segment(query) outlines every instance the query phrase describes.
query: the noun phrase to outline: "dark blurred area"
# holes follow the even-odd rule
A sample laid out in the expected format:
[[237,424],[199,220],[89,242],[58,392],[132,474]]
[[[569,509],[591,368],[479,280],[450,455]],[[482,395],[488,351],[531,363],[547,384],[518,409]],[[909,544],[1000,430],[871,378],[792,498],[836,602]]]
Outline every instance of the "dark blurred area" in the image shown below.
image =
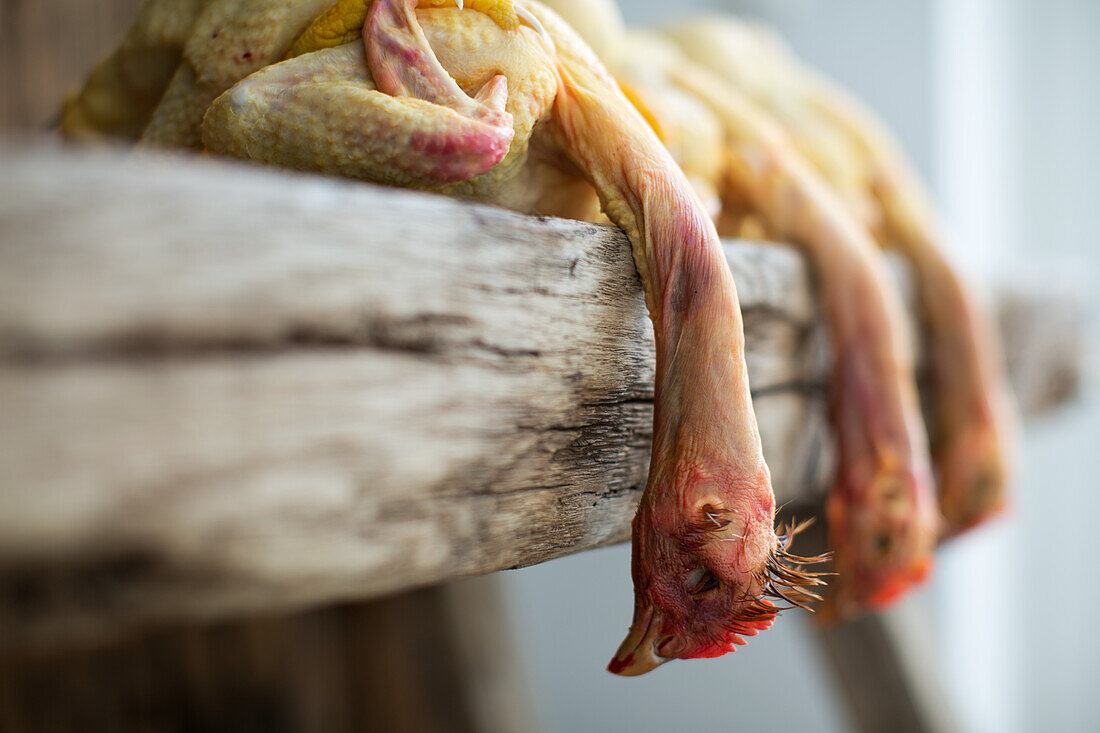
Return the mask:
[[0,125],[7,129],[24,130],[47,130],[58,113],[60,99],[86,76],[91,65],[118,40],[140,4],[140,0],[52,0],[48,2],[21,0],[3,0],[0,4]]
[[115,642],[46,653],[17,654],[0,657],[0,730],[12,733],[36,731],[186,731],[198,733],[260,733],[390,731],[401,733],[499,731],[525,731],[532,725],[525,688],[518,681],[497,587],[483,578],[396,595],[377,602],[340,605],[309,612],[154,631]]

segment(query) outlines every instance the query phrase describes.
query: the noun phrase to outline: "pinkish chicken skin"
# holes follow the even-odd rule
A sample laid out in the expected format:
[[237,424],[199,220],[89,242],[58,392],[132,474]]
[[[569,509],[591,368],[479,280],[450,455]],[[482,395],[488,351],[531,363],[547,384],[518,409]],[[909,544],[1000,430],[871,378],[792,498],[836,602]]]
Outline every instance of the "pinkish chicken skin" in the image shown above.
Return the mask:
[[506,77],[497,73],[474,97],[468,96],[440,64],[415,17],[416,3],[374,2],[369,9],[363,38],[367,63],[379,91],[392,97],[417,99],[456,111],[456,115],[431,131],[414,131],[407,145],[420,153],[407,158],[426,162],[430,167],[425,174],[443,183],[466,180],[487,172],[504,158],[514,135],[512,115],[504,109],[508,94]]
[[1010,471],[1009,450],[1016,424],[996,330],[987,313],[976,302],[943,254],[944,237],[917,175],[875,118],[843,93],[819,80],[811,93],[816,109],[850,136],[871,165],[871,189],[882,205],[884,238],[910,261],[915,271],[928,340],[932,398],[931,432],[940,503],[947,536],[958,534],[1001,512],[1006,507],[1006,488]]

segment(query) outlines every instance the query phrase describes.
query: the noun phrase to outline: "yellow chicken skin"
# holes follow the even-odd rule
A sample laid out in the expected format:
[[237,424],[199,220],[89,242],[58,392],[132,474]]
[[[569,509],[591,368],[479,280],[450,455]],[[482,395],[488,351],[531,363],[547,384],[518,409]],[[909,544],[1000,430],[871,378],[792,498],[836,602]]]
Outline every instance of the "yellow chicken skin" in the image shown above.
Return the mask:
[[118,49],[95,67],[84,87],[69,98],[62,112],[61,131],[70,138],[82,139],[107,137],[140,138],[144,143],[168,147],[199,148],[203,115],[215,98],[243,77],[283,58],[294,40],[333,0],[296,0],[287,3],[270,0],[146,0]]
[[[149,105],[149,89],[127,109],[129,53],[149,46],[150,27],[136,28],[66,107],[66,130],[74,135],[139,134],[143,143],[198,147],[198,136],[211,152],[278,165],[431,190],[548,214],[587,208],[594,189],[604,213],[628,234],[654,326],[657,356],[653,450],[649,479],[633,524],[635,611],[630,633],[609,668],[620,674],[641,674],[672,658],[715,656],[769,625],[778,610],[773,599],[799,599],[821,580],[799,568],[805,560],[786,553],[788,538],[774,531],[775,503],[755,421],[744,361],[744,337],[736,290],[713,223],[669,153],[592,53],[566,24],[540,4],[467,0],[465,9],[438,2],[397,0],[286,3],[208,0],[186,19],[202,39],[182,33],[180,69],[169,75],[163,102]],[[226,19],[216,30],[223,43],[201,58],[217,68],[204,68],[187,50],[213,39],[209,17]],[[283,24],[252,36],[254,11],[268,24],[277,5]],[[168,3],[148,0],[138,23],[161,17]],[[263,47],[260,67],[238,63],[244,51]],[[192,113],[206,99],[204,115]]]
[[738,88],[780,120],[794,142],[886,246],[899,250],[911,263],[918,278],[918,292],[928,338],[932,416],[932,451],[946,535],[956,534],[1000,512],[1006,504],[1010,446],[1015,423],[995,327],[942,254],[947,243],[920,180],[883,124],[849,95],[798,62],[777,37],[763,29],[728,18],[704,17],[675,26],[668,31],[684,53]]
[[619,62],[611,67],[621,86],[632,91],[637,103],[647,111],[649,120],[693,186],[713,218],[717,218],[723,209],[728,207],[719,194],[718,185],[724,165],[723,155],[724,133],[718,120],[703,103],[689,93],[666,82],[663,70],[676,61],[667,57],[675,51],[655,36],[643,32],[626,31],[620,44],[622,51]]
[[[761,230],[802,247],[816,270],[835,351],[830,409],[839,453],[837,476],[827,505],[830,539],[837,575],[830,583],[822,617],[833,618],[884,606],[927,577],[939,524],[924,427],[919,411],[907,325],[899,298],[882,271],[883,263],[868,232],[796,148],[785,130],[766,111],[730,84],[689,60],[667,41],[652,34],[629,32],[613,70],[635,87],[661,125],[671,150],[685,154],[679,140],[697,148],[679,162],[709,180],[721,198],[720,234],[744,236],[750,217],[759,217]],[[693,136],[694,129],[708,130],[716,121],[720,137]],[[578,12],[572,19],[582,30],[592,25]],[[706,168],[695,159],[721,163]]]

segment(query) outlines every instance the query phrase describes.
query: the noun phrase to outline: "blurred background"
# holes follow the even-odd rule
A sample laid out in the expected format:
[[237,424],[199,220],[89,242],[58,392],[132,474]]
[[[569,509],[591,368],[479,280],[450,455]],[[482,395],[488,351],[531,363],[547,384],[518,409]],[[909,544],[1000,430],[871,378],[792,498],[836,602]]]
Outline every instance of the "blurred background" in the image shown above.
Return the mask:
[[[855,92],[889,123],[931,185],[958,248],[950,254],[975,281],[1076,292],[1092,314],[1100,303],[1096,239],[1100,232],[1100,208],[1092,200],[1100,189],[1100,5],[1092,0],[900,0],[730,0],[726,2],[619,0],[630,24],[652,24],[693,9],[735,12],[767,22],[779,30],[799,55]],[[1095,477],[1100,476],[1100,406],[1091,377],[1080,400],[1050,417],[1028,423],[1019,444],[1015,503],[1011,515],[944,547],[933,583],[894,612],[923,632],[913,640],[936,668],[959,726],[966,731],[1100,731],[1100,647],[1092,621],[1100,604],[1091,539],[1100,504]],[[838,689],[802,613],[790,613],[737,653],[720,659],[670,664],[641,679],[621,679],[602,671],[631,616],[629,549],[625,544],[498,575],[524,677],[542,731],[701,730],[842,731],[851,728]],[[56,90],[76,82],[102,49],[97,40],[124,26],[136,3],[87,16],[79,2],[60,14],[61,3],[0,2],[0,117],[13,128],[44,128],[57,106]],[[16,15],[23,26],[64,37],[77,50],[63,60],[29,52],[14,32]],[[1092,344],[1100,334],[1090,318]]]
[[[1100,6],[1091,0],[955,0],[880,2],[869,0],[743,0],[665,3],[648,0],[620,0],[629,23],[650,25],[692,9],[738,12],[776,26],[798,54],[857,93],[888,122],[928,181],[954,236],[953,259],[977,281],[1075,290],[1095,313],[1100,209],[1093,200],[1100,187]],[[1092,528],[1099,513],[1100,415],[1092,378],[1081,401],[1049,418],[1028,423],[1021,439],[1015,502],[1011,515],[945,546],[931,586],[896,611],[927,623],[927,646],[962,729],[969,731],[1100,731],[1100,699],[1093,693],[1100,674],[1100,645],[1093,624],[1100,597],[1092,555]],[[793,612],[735,654],[715,660],[670,664],[643,678],[623,680],[601,671],[630,616],[629,548],[621,545],[502,575],[543,728],[548,731],[599,730],[846,730],[850,723],[806,620]]]

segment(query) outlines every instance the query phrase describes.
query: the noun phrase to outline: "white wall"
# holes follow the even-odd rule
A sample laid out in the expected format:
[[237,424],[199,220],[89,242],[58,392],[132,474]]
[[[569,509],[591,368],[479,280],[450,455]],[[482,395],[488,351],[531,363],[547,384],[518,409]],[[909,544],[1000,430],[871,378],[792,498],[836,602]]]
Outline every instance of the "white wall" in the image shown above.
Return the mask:
[[[1013,73],[1014,51],[1012,19],[1004,0],[939,0],[933,4],[933,136],[932,177],[941,213],[947,221],[951,247],[948,254],[965,272],[986,282],[1007,270],[1018,260],[1014,238],[1018,227],[1012,214],[1019,154],[1014,116],[1019,90]],[[1022,730],[1021,660],[1012,638],[1018,623],[1018,609],[1012,602],[1011,584],[1019,562],[1019,523],[1001,520],[950,543],[939,554],[939,568],[933,587],[935,606],[935,646],[943,668],[944,687],[965,730],[1010,733]]]
[[[958,258],[972,271],[992,272],[1022,285],[1076,294],[1092,315],[1100,304],[1097,240],[1100,235],[1100,211],[1094,202],[1100,183],[1100,4],[1086,0],[1035,3],[1028,0],[941,0],[936,3],[934,42],[936,108],[935,180],[958,241],[966,244]],[[1074,409],[1027,426],[1020,447],[1014,511],[1009,520],[941,552],[938,641],[950,689],[969,731],[1100,731],[1100,699],[1095,693],[1100,667],[1100,644],[1093,621],[1100,598],[1093,549],[1094,518],[1100,513],[1099,472],[1100,407],[1094,374],[1089,374],[1085,399]],[[1093,314],[1090,344],[1100,337]]]
[[[1039,423],[1027,434],[1017,513],[1020,563],[1011,585],[1018,623],[1009,642],[1020,656],[1022,714],[1024,730],[1100,731],[1100,639],[1096,621],[1100,600],[1095,536],[1100,509],[1100,449],[1100,396],[1093,371],[1086,401],[1068,416]],[[1096,317],[1100,303],[1100,204],[1100,4],[1091,0],[1009,1],[1018,98],[1012,119],[1019,132],[1019,177],[1009,216],[1017,226],[1015,244],[1027,266],[1018,273],[1039,287],[1075,292],[1084,298],[1091,314],[1091,345],[1100,342],[1100,322]]]

